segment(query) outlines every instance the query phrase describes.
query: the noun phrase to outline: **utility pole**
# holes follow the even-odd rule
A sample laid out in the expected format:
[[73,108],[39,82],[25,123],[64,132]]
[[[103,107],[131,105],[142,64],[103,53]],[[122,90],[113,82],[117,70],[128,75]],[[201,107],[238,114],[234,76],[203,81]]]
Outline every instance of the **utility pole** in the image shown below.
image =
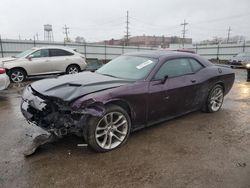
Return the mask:
[[129,35],[130,37],[129,30],[129,13],[127,10],[126,21],[126,26],[125,39],[125,45],[128,46],[129,42]]
[[227,31],[228,32],[227,37],[227,43],[229,43],[230,38],[230,34],[232,30],[230,26]]
[[65,42],[69,42],[70,41],[68,36],[69,32],[69,26],[68,28],[66,24],[63,28],[64,32],[63,32],[65,35],[65,39],[64,40]]
[[183,26],[182,35],[182,46],[184,49],[185,42],[185,38],[187,30],[186,27],[188,24],[186,21],[185,19],[184,22],[180,25]]

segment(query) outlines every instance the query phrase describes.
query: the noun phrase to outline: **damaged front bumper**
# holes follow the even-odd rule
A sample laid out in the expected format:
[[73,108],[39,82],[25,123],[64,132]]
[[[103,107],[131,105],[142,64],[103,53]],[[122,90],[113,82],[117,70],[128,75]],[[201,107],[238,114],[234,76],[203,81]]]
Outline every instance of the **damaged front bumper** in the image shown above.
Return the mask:
[[56,137],[60,138],[68,134],[75,134],[79,136],[85,136],[83,130],[87,122],[86,122],[88,115],[95,116],[103,116],[105,109],[103,104],[99,103],[92,99],[86,101],[74,102],[74,104],[71,108],[70,103],[54,97],[45,96],[35,91],[29,84],[24,91],[22,96],[21,107],[21,111],[23,115],[30,124],[33,124],[43,129],[46,133],[41,136],[34,138],[34,142],[27,153],[32,154],[38,146],[50,142],[52,137]]

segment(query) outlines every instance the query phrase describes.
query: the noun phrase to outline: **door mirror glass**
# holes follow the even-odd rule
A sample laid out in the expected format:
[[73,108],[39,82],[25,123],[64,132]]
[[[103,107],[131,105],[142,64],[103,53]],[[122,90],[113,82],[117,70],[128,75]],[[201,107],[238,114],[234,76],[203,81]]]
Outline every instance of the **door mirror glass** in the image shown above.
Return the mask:
[[168,75],[166,75],[161,79],[161,83],[164,84],[165,84],[167,79],[168,79]]
[[30,62],[34,56],[35,55],[30,54],[32,55],[29,55],[27,58]]

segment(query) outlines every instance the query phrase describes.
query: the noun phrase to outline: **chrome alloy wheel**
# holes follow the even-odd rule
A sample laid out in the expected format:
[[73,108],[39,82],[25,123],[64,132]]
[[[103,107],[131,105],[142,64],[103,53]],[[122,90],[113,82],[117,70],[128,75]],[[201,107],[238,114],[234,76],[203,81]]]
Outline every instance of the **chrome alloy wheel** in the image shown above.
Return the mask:
[[78,68],[74,66],[70,66],[72,67],[69,67],[68,74],[75,74],[79,72]]
[[103,149],[107,149],[109,150],[115,148],[121,144],[125,139],[129,129],[128,128],[128,121],[124,115],[122,113],[118,112],[111,112],[107,114],[99,121],[95,131],[95,138],[98,145]]
[[223,89],[219,87],[215,89],[211,95],[210,101],[211,109],[215,112],[219,110],[222,105],[224,96],[223,91]]
[[24,74],[20,71],[17,70],[17,71],[12,72],[10,76],[12,81],[16,83],[22,82],[24,79]]

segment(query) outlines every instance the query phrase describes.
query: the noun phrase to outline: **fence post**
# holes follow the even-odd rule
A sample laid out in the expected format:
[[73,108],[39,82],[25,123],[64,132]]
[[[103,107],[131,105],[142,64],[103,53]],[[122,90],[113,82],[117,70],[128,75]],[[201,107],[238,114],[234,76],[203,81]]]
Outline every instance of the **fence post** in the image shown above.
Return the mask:
[[122,46],[122,54],[124,54],[124,43]]
[[245,41],[244,39],[243,48],[243,54],[245,52],[245,48],[246,44],[245,45]]
[[196,44],[196,55],[198,52],[198,44]]
[[219,49],[220,48],[219,45],[218,43],[217,50],[217,63],[219,63],[219,52],[220,54]]
[[86,44],[85,42],[84,47],[84,49],[85,61],[87,58],[86,45]]
[[34,37],[34,47],[36,47],[36,43],[35,36]]
[[2,42],[1,35],[0,36],[0,46],[1,52],[1,56],[4,57],[3,50]]
[[106,63],[106,55],[107,57],[106,50],[106,42],[105,40],[104,47],[104,51],[105,55],[104,53],[105,57],[105,65]]

